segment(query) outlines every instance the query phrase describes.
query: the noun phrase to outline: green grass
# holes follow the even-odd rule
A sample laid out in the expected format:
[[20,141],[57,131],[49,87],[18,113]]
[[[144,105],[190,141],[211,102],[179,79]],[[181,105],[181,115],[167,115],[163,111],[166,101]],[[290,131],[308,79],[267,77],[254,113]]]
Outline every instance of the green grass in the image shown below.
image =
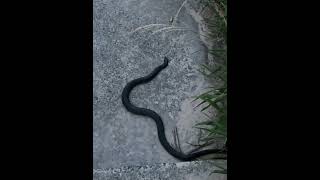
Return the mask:
[[[200,110],[204,112],[206,109],[211,108],[215,109],[216,113],[215,115],[206,115],[209,120],[196,124],[195,127],[206,132],[205,136],[201,137],[202,144],[209,145],[219,140],[223,141],[226,148],[227,138],[227,0],[201,0],[202,5],[209,9],[213,14],[213,16],[205,19],[209,30],[208,34],[209,34],[210,39],[213,43],[213,47],[210,47],[209,52],[212,56],[215,61],[208,64],[202,65],[201,71],[206,77],[215,82],[219,82],[219,86],[211,87],[209,91],[199,95],[195,100],[200,100],[200,103],[196,106],[204,107]],[[228,169],[221,168],[224,170],[218,171],[214,171],[214,173],[221,173],[226,174]]]

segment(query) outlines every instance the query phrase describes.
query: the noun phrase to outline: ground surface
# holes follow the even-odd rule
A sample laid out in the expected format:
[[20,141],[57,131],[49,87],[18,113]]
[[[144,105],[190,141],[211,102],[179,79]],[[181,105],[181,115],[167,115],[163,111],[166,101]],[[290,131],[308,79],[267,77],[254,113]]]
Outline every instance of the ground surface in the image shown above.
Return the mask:
[[99,180],[112,179],[135,180],[196,180],[226,180],[226,175],[213,173],[212,174],[213,170],[221,170],[218,168],[212,168],[215,164],[211,161],[195,161],[191,162],[169,163],[163,163],[150,165],[138,166],[115,168],[104,170],[94,170],[94,179]]
[[[154,23],[163,23],[168,24],[171,17],[175,15],[183,1],[179,0],[94,0],[93,9],[93,39],[94,95],[93,114],[94,118],[93,127],[93,153],[93,166],[95,170],[99,169],[118,168],[130,166],[141,166],[154,163],[174,163],[178,161],[169,155],[162,147],[158,140],[156,126],[152,119],[134,115],[126,111],[121,102],[121,91],[127,82],[150,73],[155,67],[163,63],[164,55],[171,60],[168,67],[164,70],[150,83],[133,89],[131,98],[135,105],[151,109],[157,112],[162,116],[166,130],[166,134],[170,142],[173,142],[172,131],[177,125],[183,151],[187,153],[192,147],[185,142],[194,142],[196,137],[196,130],[192,127],[197,119],[201,121],[205,119],[198,113],[193,111],[192,96],[199,95],[204,88],[209,86],[202,74],[198,72],[199,66],[207,60],[207,49],[199,39],[199,35],[190,31],[186,32],[174,32],[154,34],[150,31],[141,31],[131,34],[138,27]],[[179,18],[180,25],[183,25],[198,32],[198,24],[186,8],[182,8]]]

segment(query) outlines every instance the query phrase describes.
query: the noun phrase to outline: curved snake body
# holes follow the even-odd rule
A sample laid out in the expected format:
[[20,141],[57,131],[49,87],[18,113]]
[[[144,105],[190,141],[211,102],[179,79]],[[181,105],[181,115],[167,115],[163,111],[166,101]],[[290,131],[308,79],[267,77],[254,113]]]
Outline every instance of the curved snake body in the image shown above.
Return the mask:
[[165,131],[163,122],[161,118],[157,113],[152,110],[144,108],[137,107],[133,105],[130,101],[129,96],[132,89],[136,86],[140,84],[148,83],[149,82],[162,70],[168,66],[169,61],[165,56],[164,61],[165,62],[161,65],[155,68],[149,75],[135,79],[131,81],[127,84],[123,90],[122,95],[122,101],[126,109],[130,112],[139,115],[146,116],[152,118],[155,122],[157,127],[158,137],[160,142],[166,151],[174,157],[180,160],[185,161],[189,161],[208,154],[218,153],[226,153],[225,150],[217,149],[213,149],[200,151],[189,154],[184,154],[178,151],[171,146],[167,140],[166,136],[165,135]]

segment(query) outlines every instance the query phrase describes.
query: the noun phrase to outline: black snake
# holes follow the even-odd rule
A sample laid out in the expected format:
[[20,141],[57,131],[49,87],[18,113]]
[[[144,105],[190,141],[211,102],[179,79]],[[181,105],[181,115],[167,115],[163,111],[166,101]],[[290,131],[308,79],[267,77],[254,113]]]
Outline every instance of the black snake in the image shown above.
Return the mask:
[[149,75],[135,79],[131,81],[127,84],[123,90],[122,95],[122,101],[126,109],[130,112],[135,114],[140,115],[146,116],[152,118],[155,122],[157,127],[158,137],[160,142],[167,152],[176,158],[183,161],[188,161],[193,160],[199,157],[204,155],[216,153],[217,154],[225,154],[227,150],[215,149],[205,150],[196,152],[189,154],[184,154],[178,151],[171,146],[167,140],[165,135],[165,131],[163,122],[160,116],[155,112],[149,109],[142,108],[134,106],[130,101],[129,96],[131,91],[135,86],[149,82],[162,70],[167,67],[169,62],[168,58],[164,57],[164,63],[161,65],[155,68]]

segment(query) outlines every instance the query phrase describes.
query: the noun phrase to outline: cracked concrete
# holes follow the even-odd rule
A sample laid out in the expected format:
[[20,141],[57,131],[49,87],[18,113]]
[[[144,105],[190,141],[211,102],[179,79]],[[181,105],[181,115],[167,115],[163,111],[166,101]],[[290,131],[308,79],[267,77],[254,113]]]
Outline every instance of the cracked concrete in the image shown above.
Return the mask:
[[214,166],[218,162],[210,161],[194,161],[192,162],[168,163],[156,163],[151,165],[137,166],[125,167],[108,169],[102,170],[103,169],[98,170],[94,170],[93,177],[94,175],[94,179],[99,180],[111,179],[126,180],[178,180],[182,179],[187,180],[226,180],[228,175],[223,174],[211,173],[215,170],[222,170],[219,168]]
[[[150,24],[168,24],[171,17],[174,16],[184,0],[93,0],[93,62],[94,72],[93,77],[94,81],[93,126],[93,165],[94,169],[115,168],[132,165],[142,165],[150,163],[178,162],[164,150],[158,140],[156,126],[152,119],[131,114],[123,107],[120,96],[123,88],[127,82],[150,73],[154,68],[162,63],[165,55],[171,60],[168,67],[164,70],[151,82],[134,89],[131,96],[133,103],[138,106],[148,108],[157,112],[162,116],[166,130],[166,135],[171,143],[173,142],[172,131],[177,125],[184,153],[193,148],[185,142],[195,142],[197,131],[191,127],[196,123],[205,119],[199,112],[194,112],[191,102],[193,96],[201,94],[209,84],[198,70],[200,65],[206,62],[208,57],[206,44],[201,41],[196,33],[189,31],[173,31],[166,33],[151,34],[158,28],[131,33],[138,27]],[[179,16],[177,25],[186,26],[198,33],[199,25],[186,8],[182,8]],[[187,4],[189,9],[194,5]]]

